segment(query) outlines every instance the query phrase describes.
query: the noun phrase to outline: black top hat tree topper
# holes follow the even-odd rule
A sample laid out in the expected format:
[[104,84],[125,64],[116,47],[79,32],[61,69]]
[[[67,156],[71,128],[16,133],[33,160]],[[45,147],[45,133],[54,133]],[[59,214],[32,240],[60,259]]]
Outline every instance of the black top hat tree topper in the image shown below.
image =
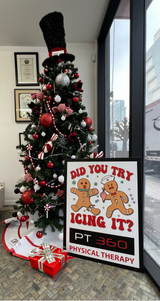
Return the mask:
[[56,54],[60,51],[63,52],[58,56],[65,61],[70,61],[70,62],[74,61],[75,57],[74,55],[67,53],[66,48],[65,37],[65,33],[63,21],[63,15],[59,12],[55,12],[45,15],[41,20],[39,24],[41,29],[43,33],[44,39],[46,43],[49,53],[49,57]]

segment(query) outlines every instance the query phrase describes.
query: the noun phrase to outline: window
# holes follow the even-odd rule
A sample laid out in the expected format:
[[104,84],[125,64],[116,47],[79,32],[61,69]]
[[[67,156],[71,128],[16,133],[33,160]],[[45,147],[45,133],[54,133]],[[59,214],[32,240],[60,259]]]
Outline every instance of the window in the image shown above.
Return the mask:
[[152,0],[146,11],[146,64],[147,68],[146,73],[146,86],[145,109],[145,194],[144,227],[144,249],[156,263],[160,267],[160,232],[159,228],[160,212],[160,141],[160,0]]
[[[105,69],[106,76],[105,85],[106,95],[105,100],[109,105],[106,106],[106,119],[107,121],[106,126],[111,130],[107,131],[110,137],[106,137],[106,150],[109,143],[109,157],[113,158],[116,157],[129,157],[129,111],[130,77],[130,22],[129,15],[130,5],[130,1],[122,0],[120,4],[105,41],[106,62]],[[110,112],[108,115],[108,111]]]

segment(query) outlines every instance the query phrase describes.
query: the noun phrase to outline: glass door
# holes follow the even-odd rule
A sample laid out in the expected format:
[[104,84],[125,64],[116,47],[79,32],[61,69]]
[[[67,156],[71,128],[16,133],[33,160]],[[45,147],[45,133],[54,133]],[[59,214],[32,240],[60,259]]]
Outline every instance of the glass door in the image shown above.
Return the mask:
[[145,258],[145,266],[149,272],[160,286],[160,228],[159,224],[160,218],[160,0],[147,1],[146,14],[146,76],[145,115],[145,189],[144,224],[144,249],[146,253]]

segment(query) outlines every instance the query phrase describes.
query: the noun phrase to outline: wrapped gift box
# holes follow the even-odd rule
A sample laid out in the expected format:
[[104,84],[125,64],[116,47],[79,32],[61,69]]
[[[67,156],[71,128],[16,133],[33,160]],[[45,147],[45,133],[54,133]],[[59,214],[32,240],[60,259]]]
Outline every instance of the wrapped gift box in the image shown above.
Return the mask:
[[29,257],[32,268],[34,268],[46,273],[54,277],[55,274],[60,270],[67,260],[68,251],[67,253],[67,251],[57,247],[49,245],[44,243],[41,247],[33,249]]

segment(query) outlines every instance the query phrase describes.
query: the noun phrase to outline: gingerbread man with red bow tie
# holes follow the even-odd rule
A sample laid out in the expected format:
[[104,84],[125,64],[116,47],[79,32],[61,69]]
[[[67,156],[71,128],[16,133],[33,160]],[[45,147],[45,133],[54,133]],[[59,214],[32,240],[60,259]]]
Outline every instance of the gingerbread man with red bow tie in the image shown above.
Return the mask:
[[[134,212],[132,208],[126,209],[124,205],[124,203],[128,203],[129,200],[127,195],[124,192],[116,190],[118,189],[118,185],[113,176],[109,175],[111,176],[106,176],[102,178],[101,183],[105,185],[104,186],[102,189],[103,191],[100,195],[102,199],[103,202],[105,202],[105,200],[111,200],[112,204],[107,208],[106,215],[110,219],[112,215],[115,210],[118,209],[122,214],[126,215],[130,215]],[[110,194],[106,194],[107,191]]]

